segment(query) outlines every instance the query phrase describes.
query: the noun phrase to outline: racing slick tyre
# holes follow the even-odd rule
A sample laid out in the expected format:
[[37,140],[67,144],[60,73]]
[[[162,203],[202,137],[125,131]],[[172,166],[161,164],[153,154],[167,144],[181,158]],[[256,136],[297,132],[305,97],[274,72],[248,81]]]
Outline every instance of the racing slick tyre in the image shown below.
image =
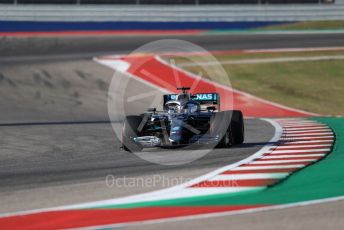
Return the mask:
[[126,119],[125,119],[123,128],[122,133],[122,147],[125,151],[132,152],[137,152],[142,150],[142,147],[137,144],[133,142],[133,138],[137,137],[138,135],[138,129],[143,119],[141,116],[137,116],[131,115],[133,116],[126,116]]
[[230,125],[231,127],[233,139],[233,144],[242,144],[244,141],[244,121],[242,112],[238,110],[234,110],[232,114],[231,125]]
[[231,127],[230,125],[231,111],[222,111],[224,112],[219,112],[215,114],[211,117],[210,122],[210,131],[212,136],[217,136],[217,135],[221,138],[220,140],[215,147],[218,148],[227,148],[233,145],[233,137]]

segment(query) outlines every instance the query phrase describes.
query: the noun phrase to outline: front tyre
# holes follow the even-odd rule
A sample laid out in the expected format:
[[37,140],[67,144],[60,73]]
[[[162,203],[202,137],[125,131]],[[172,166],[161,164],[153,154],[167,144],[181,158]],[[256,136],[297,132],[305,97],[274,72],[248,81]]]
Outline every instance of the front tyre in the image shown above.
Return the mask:
[[140,116],[136,116],[132,115],[134,116],[126,116],[126,118],[123,125],[122,134],[122,147],[125,151],[132,152],[138,152],[142,150],[142,147],[135,143],[133,140],[136,137],[138,137],[139,131],[139,127],[142,122],[143,118]]

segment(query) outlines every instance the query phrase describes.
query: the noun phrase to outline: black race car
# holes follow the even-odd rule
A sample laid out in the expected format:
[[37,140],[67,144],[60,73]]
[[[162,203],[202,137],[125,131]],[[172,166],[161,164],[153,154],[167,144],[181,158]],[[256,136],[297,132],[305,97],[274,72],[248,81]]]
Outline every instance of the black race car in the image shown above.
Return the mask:
[[122,132],[122,146],[125,151],[140,151],[144,148],[153,147],[167,147],[188,145],[195,144],[211,145],[214,147],[221,147],[226,148],[236,144],[241,144],[244,140],[244,128],[243,115],[241,111],[237,110],[220,111],[220,99],[218,94],[214,93],[202,93],[193,95],[187,92],[191,88],[176,88],[182,91],[181,94],[172,94],[164,95],[163,111],[157,111],[156,108],[151,108],[144,114],[132,116],[127,116],[124,122]]

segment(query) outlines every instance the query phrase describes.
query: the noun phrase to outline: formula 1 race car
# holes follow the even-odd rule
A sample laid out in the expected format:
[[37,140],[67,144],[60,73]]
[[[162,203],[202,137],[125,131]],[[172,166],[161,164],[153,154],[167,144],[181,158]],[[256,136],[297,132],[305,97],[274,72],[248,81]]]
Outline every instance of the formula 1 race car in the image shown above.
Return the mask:
[[220,96],[216,93],[201,93],[193,95],[187,92],[190,88],[183,87],[177,89],[182,91],[181,94],[172,94],[164,95],[163,111],[157,111],[156,108],[150,108],[145,114],[137,115],[127,116],[122,127],[122,149],[133,152],[142,150],[142,148],[179,146],[195,144],[211,145],[214,147],[221,147],[226,148],[236,144],[242,144],[244,140],[244,128],[243,115],[241,111],[237,110],[220,111]]

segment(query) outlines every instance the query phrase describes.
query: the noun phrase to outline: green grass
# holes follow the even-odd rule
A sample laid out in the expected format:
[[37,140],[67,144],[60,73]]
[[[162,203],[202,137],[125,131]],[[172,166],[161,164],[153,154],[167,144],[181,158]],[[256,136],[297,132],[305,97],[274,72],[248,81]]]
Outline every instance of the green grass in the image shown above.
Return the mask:
[[[221,83],[228,82],[227,78],[229,77],[231,83],[234,88],[247,92],[265,99],[285,105],[304,110],[325,115],[344,115],[344,60],[327,60],[325,61],[288,62],[278,63],[242,64],[222,65],[229,76],[212,74],[211,79]],[[219,55],[215,56],[221,61],[229,60],[280,57],[299,56],[338,55],[344,55],[343,51],[325,52],[279,53],[261,54]],[[208,67],[192,66],[182,67],[197,74],[201,73],[204,77],[209,78],[209,73],[207,73]],[[187,58],[178,58],[175,63],[178,65],[188,62]]]
[[259,29],[268,30],[329,30],[344,29],[344,20],[336,20],[332,21],[312,21],[300,22],[283,24],[279,25],[269,26],[261,28]]

